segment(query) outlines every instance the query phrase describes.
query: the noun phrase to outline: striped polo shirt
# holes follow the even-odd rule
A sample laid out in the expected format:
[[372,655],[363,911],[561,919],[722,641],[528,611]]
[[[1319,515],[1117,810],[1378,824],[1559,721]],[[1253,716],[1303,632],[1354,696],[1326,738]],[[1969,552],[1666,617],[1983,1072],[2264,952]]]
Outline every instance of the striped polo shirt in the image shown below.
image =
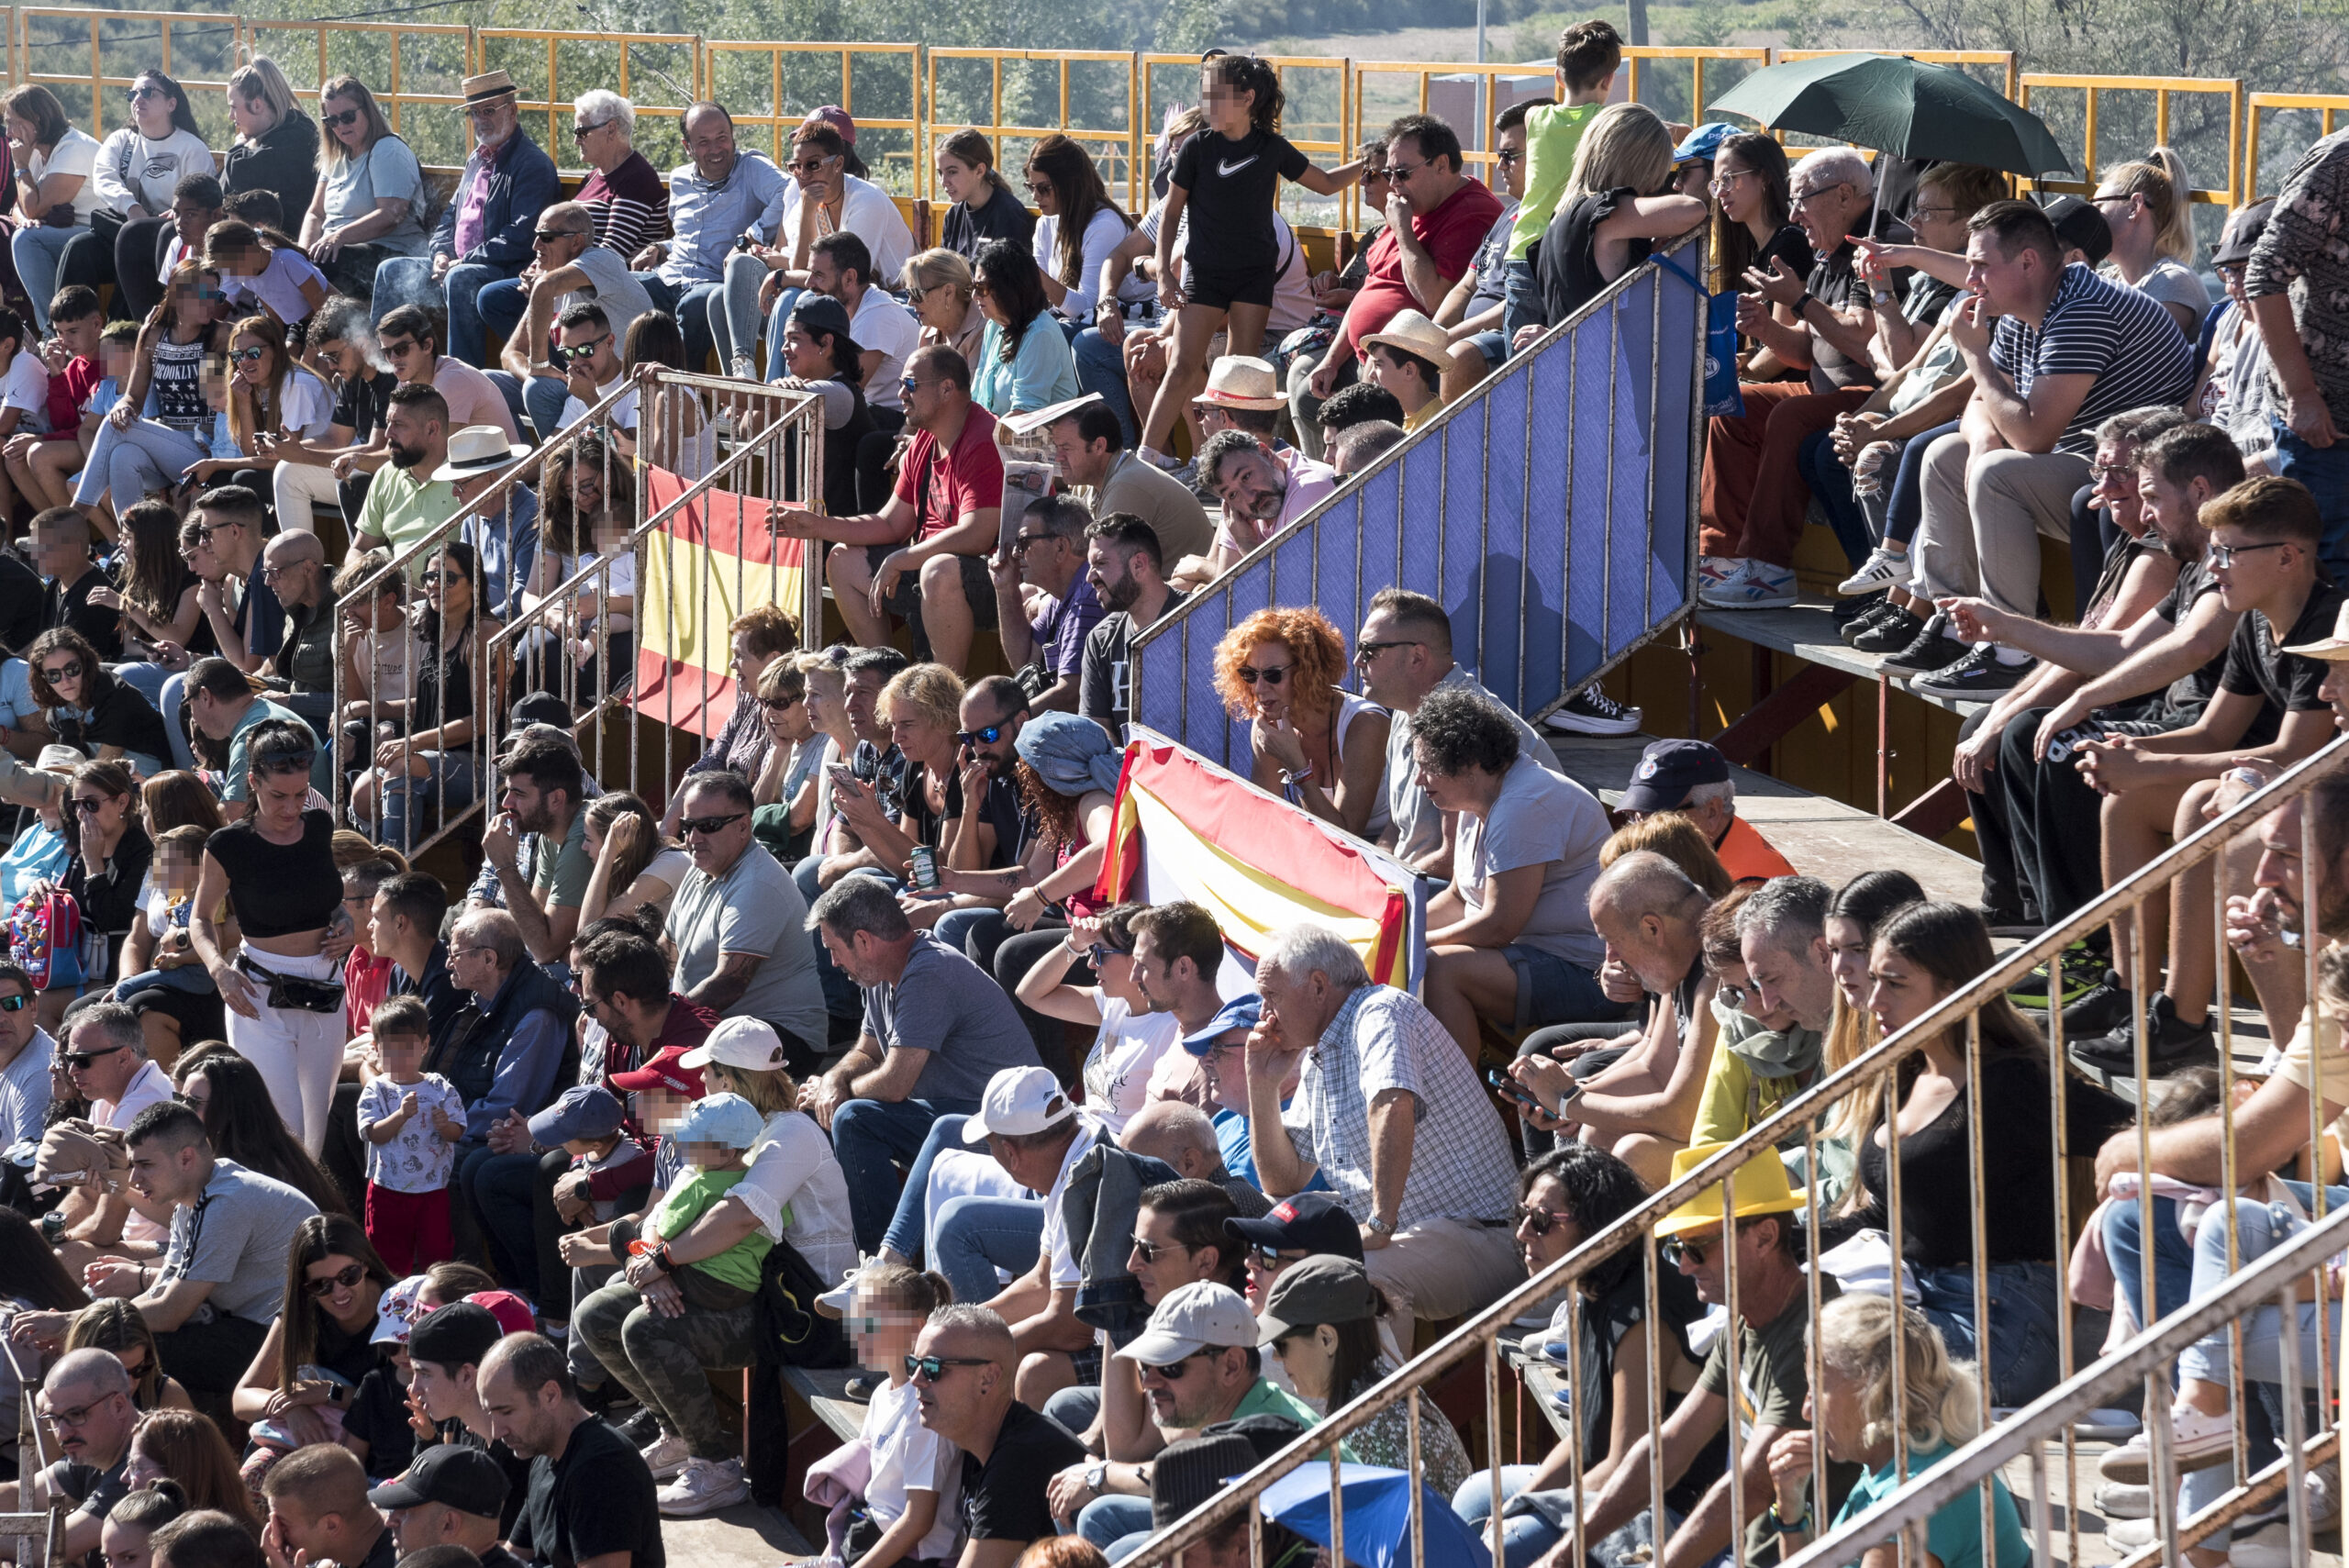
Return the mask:
[[2166,308],[2146,293],[2100,277],[2083,264],[2068,265],[2037,328],[2010,317],[2000,319],[1991,347],[1992,362],[2013,377],[2018,395],[2028,397],[2035,379],[2042,374],[2089,374],[2097,378],[2054,450],[2085,457],[2094,450],[2096,428],[2110,416],[2144,406],[2182,404],[2193,383],[2194,351]]

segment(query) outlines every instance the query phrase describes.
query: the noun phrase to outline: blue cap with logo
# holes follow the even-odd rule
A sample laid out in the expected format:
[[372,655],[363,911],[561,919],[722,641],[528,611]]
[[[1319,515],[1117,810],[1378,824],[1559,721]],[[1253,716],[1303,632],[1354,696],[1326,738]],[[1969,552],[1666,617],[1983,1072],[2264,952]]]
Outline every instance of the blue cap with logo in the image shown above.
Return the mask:
[[1253,1029],[1261,1020],[1261,997],[1254,994],[1250,994],[1227,1002],[1208,1026],[1185,1037],[1182,1042],[1186,1051],[1198,1058],[1208,1055],[1220,1037],[1235,1029]]
[[1675,810],[1686,803],[1691,791],[1700,785],[1729,781],[1729,764],[1718,748],[1698,740],[1664,740],[1647,746],[1619,804],[1620,810],[1644,813]]

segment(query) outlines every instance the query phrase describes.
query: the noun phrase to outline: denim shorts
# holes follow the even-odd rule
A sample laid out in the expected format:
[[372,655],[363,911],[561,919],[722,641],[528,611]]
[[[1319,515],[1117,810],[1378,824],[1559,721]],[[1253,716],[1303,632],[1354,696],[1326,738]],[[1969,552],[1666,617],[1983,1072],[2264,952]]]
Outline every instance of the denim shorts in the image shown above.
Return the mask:
[[1559,956],[1526,944],[1512,944],[1500,950],[1516,973],[1517,1002],[1513,1029],[1521,1030],[1547,1024],[1573,1022],[1609,1017],[1616,1010],[1604,995],[1592,972]]
[[1501,330],[1497,328],[1477,332],[1464,340],[1465,345],[1477,350],[1485,360],[1487,373],[1498,370],[1510,356],[1508,336]]

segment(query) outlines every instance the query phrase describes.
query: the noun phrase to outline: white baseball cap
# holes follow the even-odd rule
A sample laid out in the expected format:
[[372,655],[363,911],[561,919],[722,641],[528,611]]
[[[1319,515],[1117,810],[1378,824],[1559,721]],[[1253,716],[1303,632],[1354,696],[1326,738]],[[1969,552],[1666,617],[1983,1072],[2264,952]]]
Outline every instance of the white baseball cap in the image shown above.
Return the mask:
[[774,1028],[764,1021],[746,1017],[724,1019],[712,1029],[701,1045],[691,1048],[679,1060],[679,1065],[697,1070],[715,1062],[746,1070],[765,1071],[783,1069],[788,1064],[786,1050]]
[[1227,1286],[1209,1281],[1189,1282],[1164,1296],[1153,1312],[1144,1331],[1129,1344],[1114,1352],[1116,1356],[1152,1366],[1167,1365],[1210,1348],[1257,1345],[1260,1329],[1244,1298]]
[[1076,1109],[1052,1072],[1041,1065],[1002,1069],[992,1077],[984,1092],[980,1111],[967,1119],[963,1132],[965,1143],[982,1145],[990,1135],[1024,1136],[1042,1132],[1074,1116]]

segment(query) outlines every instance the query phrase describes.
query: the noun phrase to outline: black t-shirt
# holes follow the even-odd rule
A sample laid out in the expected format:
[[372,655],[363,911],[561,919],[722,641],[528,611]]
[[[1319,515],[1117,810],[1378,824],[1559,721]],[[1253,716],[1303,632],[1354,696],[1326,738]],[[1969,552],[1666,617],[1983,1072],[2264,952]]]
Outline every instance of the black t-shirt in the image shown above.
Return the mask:
[[[600,1418],[591,1417],[573,1429],[559,1460],[540,1455],[530,1460],[527,1496],[507,1541],[519,1556],[555,1568],[573,1568],[578,1562],[615,1551],[630,1552],[632,1568],[664,1568],[665,1559],[655,1485],[642,1456]],[[1049,1517],[1038,1535],[1052,1531]]]
[[1009,1407],[988,1458],[984,1463],[966,1451],[963,1460],[960,1518],[964,1535],[973,1540],[1014,1540],[1025,1542],[1051,1537],[1057,1530],[1047,1498],[1046,1485],[1052,1476],[1085,1459],[1084,1446],[1055,1422],[1016,1401]]
[[60,709],[51,721],[61,740],[92,751],[108,744],[168,763],[172,754],[163,719],[141,692],[114,675],[102,671],[84,678],[84,690],[96,693],[85,722]]
[[1279,266],[1280,251],[1272,220],[1280,178],[1295,179],[1311,165],[1307,156],[1276,132],[1254,130],[1237,141],[1206,130],[1189,140],[1178,157],[1171,181],[1188,194],[1186,215],[1195,241],[1188,250],[1192,268],[1219,275],[1268,272]]
[[[1079,714],[1107,726],[1114,738],[1121,741],[1131,708],[1130,647],[1136,630],[1129,611],[1113,611],[1103,617],[1087,635],[1080,669]],[[1163,617],[1186,597],[1181,592],[1170,592]]]
[[397,385],[397,377],[389,372],[342,383],[339,388],[330,423],[352,429],[354,443],[367,443],[381,428],[388,408],[390,395]]
[[949,205],[943,224],[943,247],[974,261],[980,246],[988,240],[1006,239],[1030,246],[1037,217],[1007,188],[989,183],[990,200],[974,211],[960,203]]
[[333,817],[328,811],[313,809],[303,812],[303,839],[292,845],[280,845],[262,838],[251,816],[210,834],[206,849],[229,876],[229,899],[246,937],[270,938],[324,929],[340,907],[342,884],[332,856]]
[[1783,260],[1789,274],[1808,278],[1815,263],[1815,257],[1807,234],[1798,225],[1789,223],[1780,228],[1756,255],[1754,267],[1766,274],[1771,272],[1773,261]]
[[2283,714],[2329,708],[2318,693],[2330,670],[2330,662],[2283,652],[2281,648],[2331,638],[2343,597],[2342,588],[2329,582],[2320,582],[2310,595],[2299,617],[2279,642],[2264,614],[2254,611],[2241,616],[2231,639],[2221,676],[2221,687],[2232,694],[2261,696],[2266,704],[2250,734],[2239,745],[2263,745],[2272,741],[2280,730]]
[[79,1462],[61,1461],[50,1466],[47,1473],[52,1491],[75,1502],[78,1511],[102,1520],[116,1503],[120,1501],[130,1490],[127,1478],[128,1451],[112,1468],[105,1470]]
[[395,1369],[384,1364],[366,1373],[343,1417],[344,1432],[369,1444],[364,1464],[371,1481],[385,1481],[405,1473],[415,1452],[415,1432],[409,1424],[406,1388],[399,1382]]
[[0,550],[0,652],[11,657],[21,656],[29,644],[47,627],[48,588],[38,574],[13,552]]
[[[1830,307],[1846,313],[1866,306],[1871,302],[1871,287],[1856,270],[1856,243],[1849,239],[1830,254],[1815,257],[1806,285],[1809,293]],[[1866,361],[1851,359],[1815,329],[1810,333],[1812,363],[1808,381],[1813,393],[1824,394],[1855,386],[1872,386],[1877,379],[1876,368]],[[1878,223],[1878,233],[1889,243],[1909,243],[1912,238],[1904,226],[1886,220]],[[1896,294],[1906,293],[1910,275],[1905,271],[1895,272],[1890,282]]]
[[103,662],[118,662],[123,654],[119,611],[89,604],[89,595],[97,588],[116,586],[105,571],[94,564],[72,584],[51,583],[47,589],[43,629],[67,627],[80,633],[96,651]]
[[[1991,1263],[2053,1261],[2057,1257],[2050,1160],[2049,1076],[2044,1063],[2021,1053],[1990,1055],[1982,1068],[1981,1093],[1986,1129],[1996,1129],[1998,1157],[1985,1162],[1982,1195]],[[1902,1241],[1905,1259],[1919,1268],[1972,1267],[1973,1179],[1967,1096],[1962,1092],[1930,1124],[1899,1138]],[[1888,1230],[1887,1153],[1872,1129],[1861,1145],[1857,1170],[1869,1203],[1856,1217],[1863,1225]]]
[[354,1568],[394,1568],[401,1555],[393,1531],[386,1528],[380,1531],[371,1548],[356,1564]]
[[[2180,728],[2197,721],[2217,689],[2228,654],[2223,651],[2202,666],[2176,679],[2164,692],[2165,721],[2170,728]],[[2153,613],[2174,628],[2183,626],[2199,599],[2219,590],[2216,580],[2210,576],[2203,559],[2199,556],[2184,563],[2170,592],[2156,605]]]

